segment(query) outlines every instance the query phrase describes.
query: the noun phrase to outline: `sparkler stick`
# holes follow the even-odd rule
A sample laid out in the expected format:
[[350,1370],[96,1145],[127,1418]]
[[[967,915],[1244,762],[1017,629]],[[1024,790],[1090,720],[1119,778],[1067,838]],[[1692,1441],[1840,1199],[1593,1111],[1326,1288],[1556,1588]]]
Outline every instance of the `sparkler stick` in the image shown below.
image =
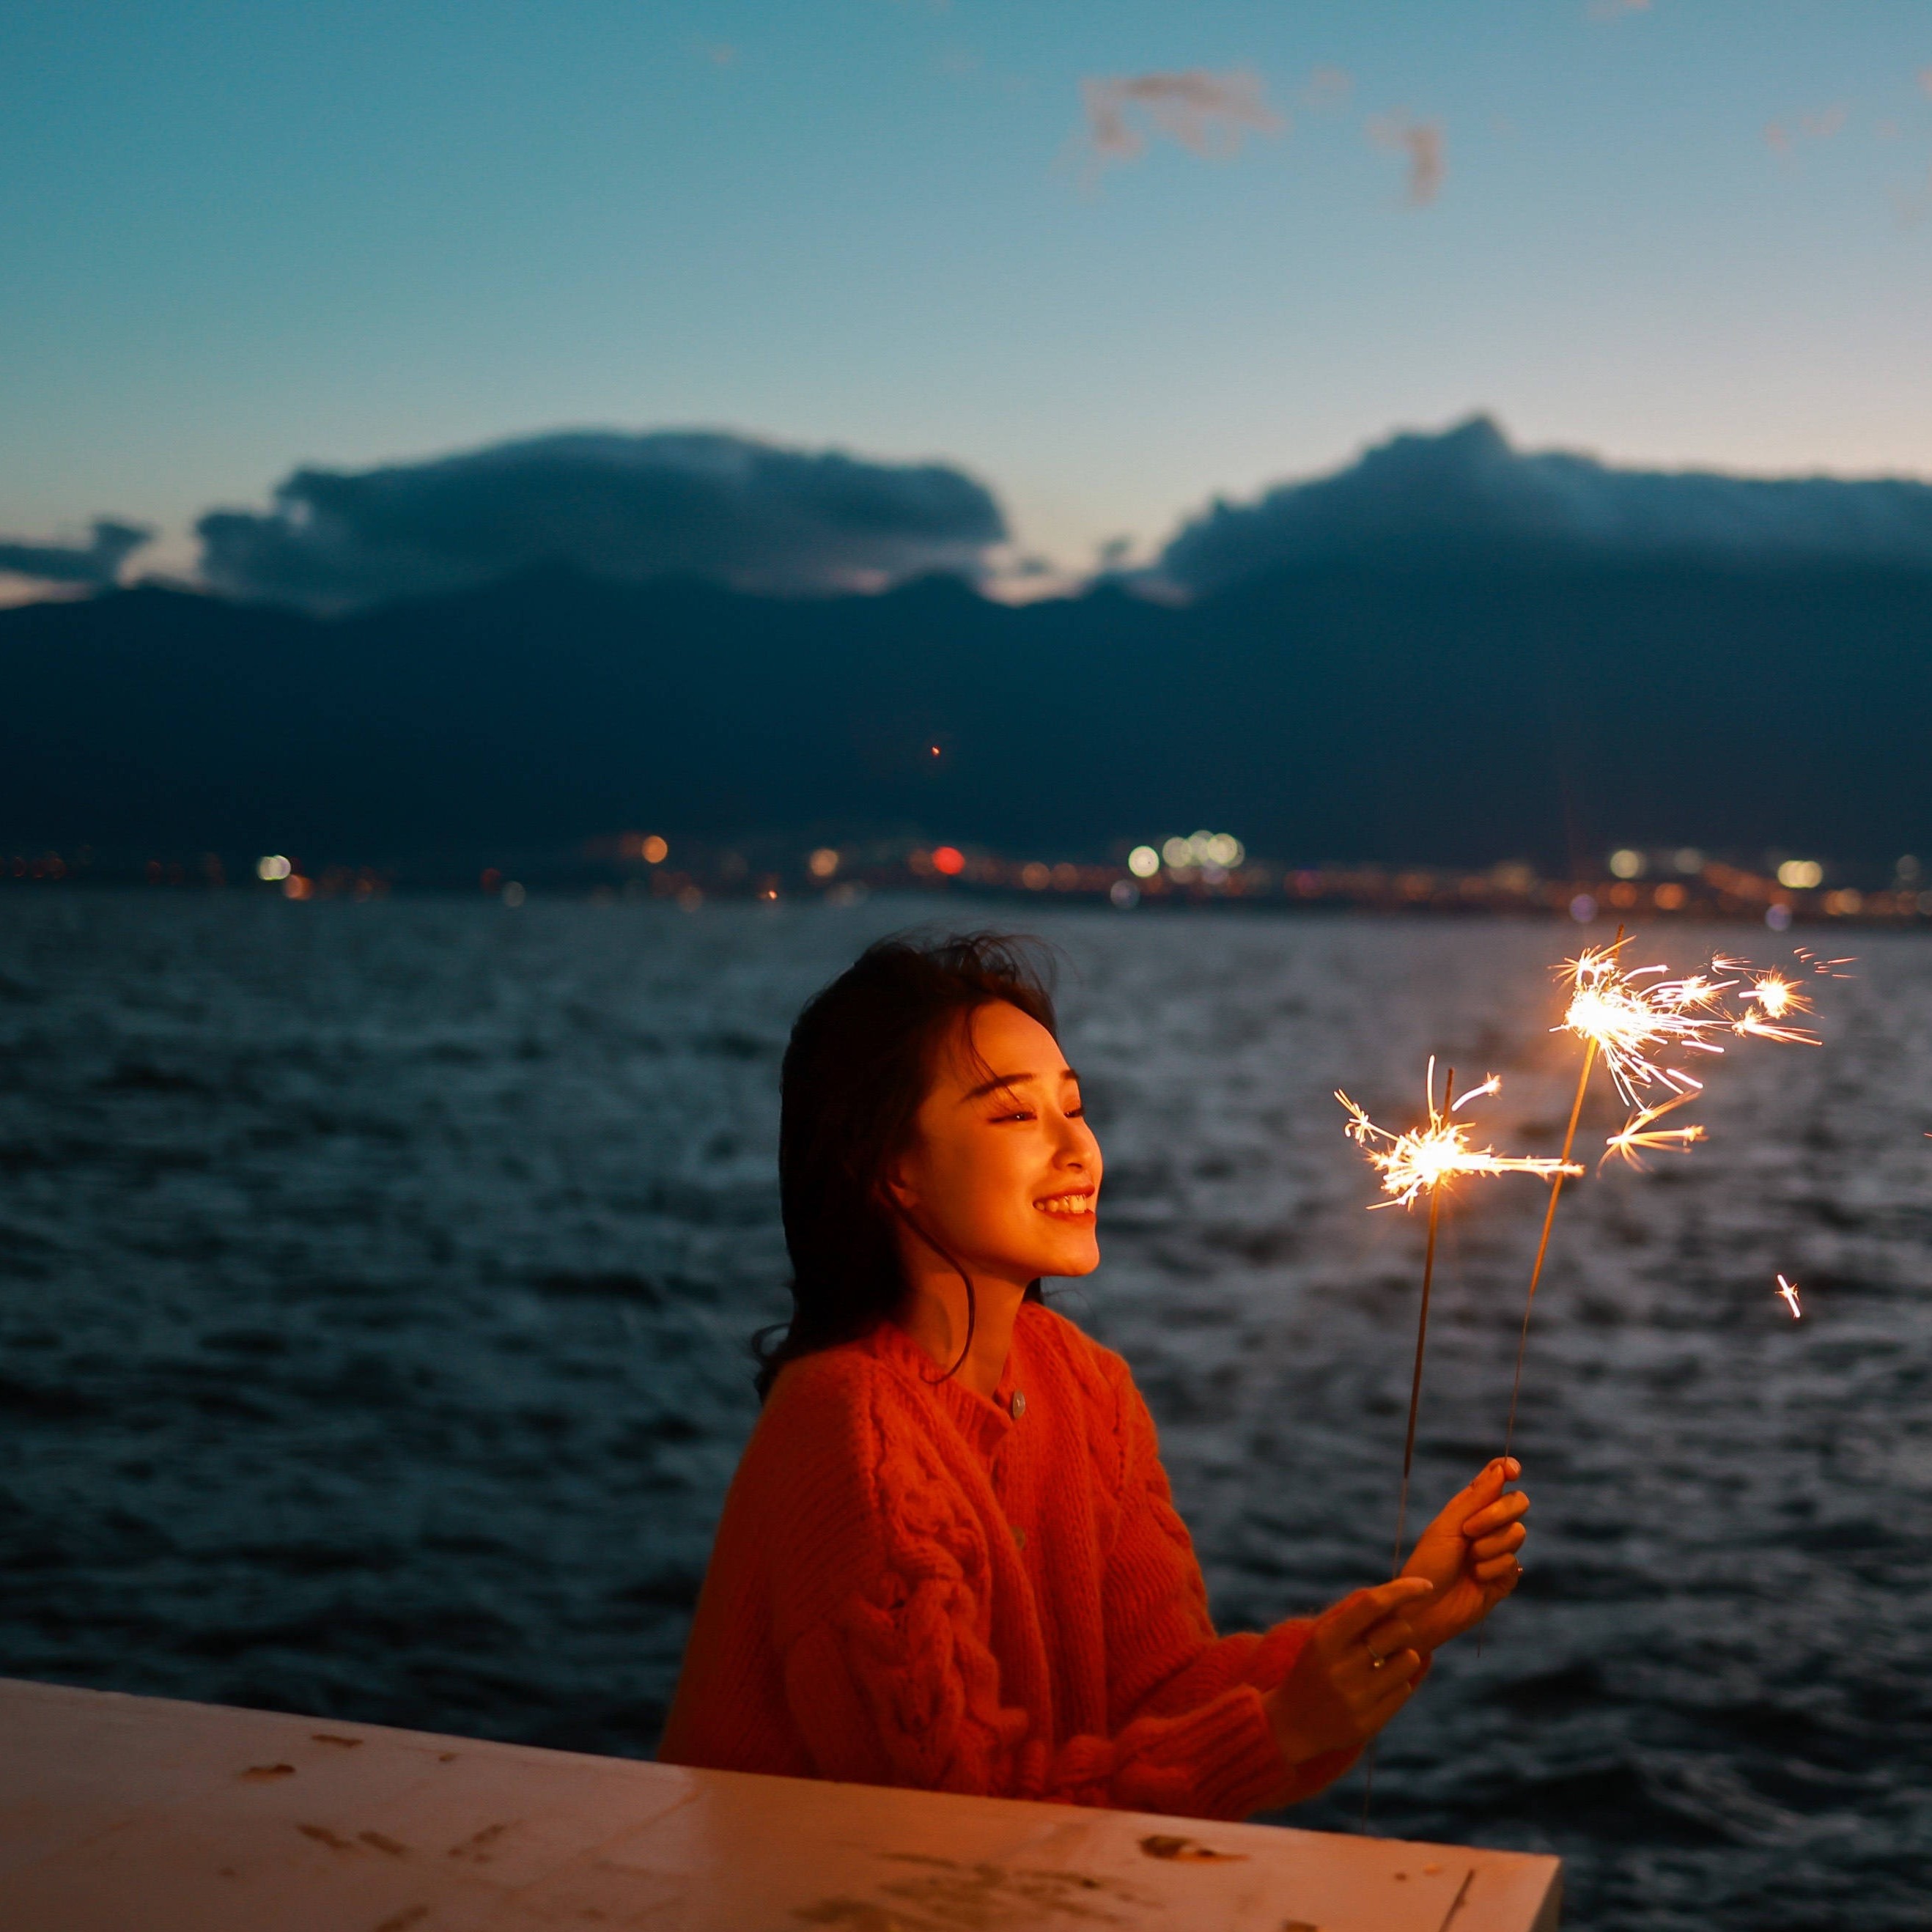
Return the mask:
[[1430,1058],[1426,1080],[1427,1124],[1400,1134],[1376,1125],[1360,1106],[1339,1090],[1336,1096],[1352,1117],[1346,1130],[1382,1174],[1383,1191],[1392,1198],[1373,1205],[1409,1207],[1425,1192],[1429,1199],[1428,1229],[1415,1356],[1406,1431],[1394,1567],[1399,1570],[1421,1390],[1442,1186],[1458,1174],[1530,1173],[1558,1183],[1564,1174],[1583,1172],[1564,1160],[1504,1156],[1468,1145],[1469,1126],[1453,1118],[1469,1101],[1497,1093],[1502,1083],[1495,1075],[1460,1097],[1454,1097],[1454,1071],[1450,1069],[1438,1109],[1435,1095],[1435,1060]]
[[[1393,1198],[1371,1207],[1409,1206],[1426,1190],[1429,1202],[1426,1244],[1391,1570],[1400,1574],[1418,1418],[1442,1186],[1457,1174],[1530,1173],[1559,1181],[1564,1173],[1582,1173],[1581,1168],[1545,1158],[1507,1156],[1468,1146],[1469,1126],[1453,1118],[1469,1101],[1497,1094],[1502,1083],[1495,1074],[1460,1097],[1454,1096],[1454,1070],[1448,1070],[1440,1110],[1435,1097],[1435,1060],[1430,1057],[1426,1077],[1426,1126],[1398,1134],[1376,1125],[1360,1106],[1339,1090],[1335,1096],[1352,1117],[1346,1130],[1382,1174],[1382,1190]],[[1361,1828],[1366,1829],[1374,1787],[1375,1746],[1372,1740],[1366,1761]]]
[[[1410,1400],[1406,1426],[1402,1479],[1391,1563],[1391,1575],[1400,1574],[1421,1389],[1440,1205],[1441,1177],[1430,1181],[1426,1249]],[[1429,1068],[1427,1103],[1433,1125],[1436,1113],[1433,1092],[1433,1060]],[[1444,1084],[1444,1101],[1448,1102],[1454,1085],[1454,1070],[1448,1069]]]

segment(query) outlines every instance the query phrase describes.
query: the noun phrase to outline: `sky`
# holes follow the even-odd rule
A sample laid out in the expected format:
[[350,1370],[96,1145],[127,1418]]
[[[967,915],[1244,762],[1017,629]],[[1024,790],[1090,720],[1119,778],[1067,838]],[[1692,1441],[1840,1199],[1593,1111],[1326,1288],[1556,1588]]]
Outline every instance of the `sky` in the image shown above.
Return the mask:
[[1,52],[0,532],[18,542],[80,538],[100,516],[159,528],[136,564],[189,569],[201,512],[259,507],[297,465],[359,470],[560,429],[713,429],[890,460],[958,464],[995,491],[1020,552],[1077,573],[1115,538],[1145,556],[1210,499],[1329,469],[1389,434],[1491,412],[1520,446],[1574,448],[1642,466],[1932,476],[1932,10],[1919,0],[324,0],[305,6],[66,0],[14,10]]

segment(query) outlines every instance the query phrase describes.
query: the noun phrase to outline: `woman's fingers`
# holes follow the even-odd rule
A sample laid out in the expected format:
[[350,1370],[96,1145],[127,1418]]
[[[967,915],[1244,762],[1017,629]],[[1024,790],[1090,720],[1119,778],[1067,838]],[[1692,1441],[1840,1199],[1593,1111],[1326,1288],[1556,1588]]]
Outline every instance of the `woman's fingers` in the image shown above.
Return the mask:
[[1390,1612],[1432,1593],[1435,1586],[1425,1578],[1399,1577],[1387,1583],[1354,1592],[1325,1612],[1317,1624],[1317,1634],[1334,1648],[1345,1647],[1367,1632]]
[[1479,1564],[1518,1550],[1526,1540],[1527,1531],[1519,1522],[1474,1542],[1471,1546],[1470,1556]]
[[1478,1581],[1486,1586],[1502,1582],[1513,1590],[1522,1573],[1522,1564],[1512,1556],[1506,1556],[1474,1565],[1474,1574]]
[[1529,1498],[1521,1492],[1514,1492],[1503,1496],[1466,1518],[1460,1528],[1465,1538],[1478,1536],[1508,1523],[1520,1520],[1529,1510]]

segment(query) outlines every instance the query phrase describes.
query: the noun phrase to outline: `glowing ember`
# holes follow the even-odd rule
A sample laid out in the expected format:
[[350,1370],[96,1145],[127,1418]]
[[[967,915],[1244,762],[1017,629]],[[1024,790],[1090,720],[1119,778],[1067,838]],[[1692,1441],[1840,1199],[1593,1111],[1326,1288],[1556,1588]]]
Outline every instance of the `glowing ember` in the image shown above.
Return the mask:
[[1546,1178],[1582,1173],[1582,1168],[1556,1159],[1500,1156],[1490,1149],[1474,1149],[1468,1143],[1472,1126],[1452,1118],[1459,1108],[1470,1100],[1498,1093],[1501,1080],[1495,1075],[1441,1112],[1434,1100],[1434,1062],[1429,1066],[1429,1123],[1400,1134],[1376,1125],[1359,1105],[1339,1090],[1335,1096],[1352,1117],[1345,1131],[1363,1148],[1368,1160],[1382,1174],[1382,1189],[1394,1198],[1372,1205],[1408,1207],[1422,1194],[1460,1174],[1532,1174]]
[[1797,1288],[1780,1274],[1777,1277],[1778,1285],[1778,1293],[1786,1301],[1795,1319],[1802,1317]]
[[1606,1138],[1605,1153],[1600,1166],[1616,1155],[1634,1167],[1642,1170],[1642,1150],[1684,1150],[1706,1136],[1703,1126],[1696,1124],[1666,1129],[1653,1128],[1650,1124],[1694,1096],[1681,1094],[1654,1106],[1640,1111],[1630,1119],[1622,1130]]

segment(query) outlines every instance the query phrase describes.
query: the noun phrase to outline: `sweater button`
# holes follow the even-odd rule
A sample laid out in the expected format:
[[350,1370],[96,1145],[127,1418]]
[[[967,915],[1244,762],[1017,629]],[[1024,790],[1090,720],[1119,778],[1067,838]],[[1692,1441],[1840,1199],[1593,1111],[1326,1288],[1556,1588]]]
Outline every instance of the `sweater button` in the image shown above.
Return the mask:
[[1011,1414],[1016,1420],[1024,1416],[1026,1407],[1026,1400],[1023,1392],[1016,1389],[1011,1396],[1010,1406]]

